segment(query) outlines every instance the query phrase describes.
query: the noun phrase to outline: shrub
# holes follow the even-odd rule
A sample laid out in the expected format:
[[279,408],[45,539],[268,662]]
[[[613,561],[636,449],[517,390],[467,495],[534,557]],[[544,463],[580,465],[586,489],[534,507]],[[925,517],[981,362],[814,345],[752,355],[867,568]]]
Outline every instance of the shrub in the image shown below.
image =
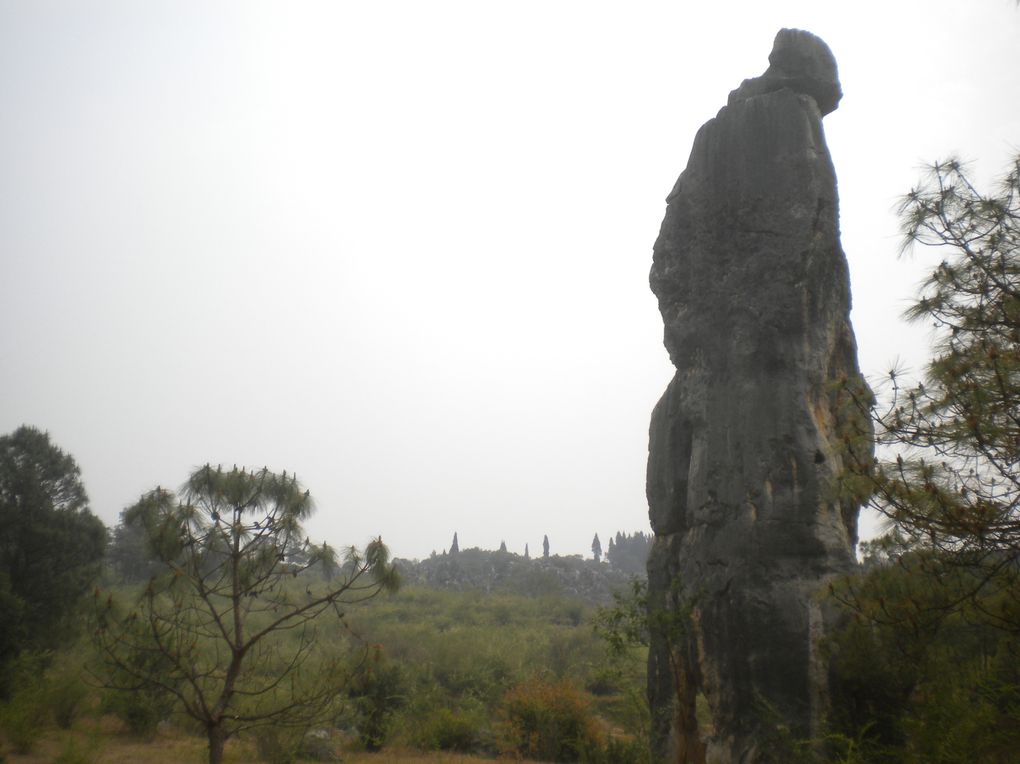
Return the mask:
[[424,749],[464,752],[464,753],[476,751],[482,746],[483,731],[485,726],[485,717],[481,712],[443,707],[433,710],[417,726],[414,737],[417,746]]
[[62,729],[70,729],[88,695],[88,689],[78,671],[66,665],[60,664],[47,676],[45,695],[45,699],[55,722]]
[[47,718],[47,705],[45,695],[45,685],[41,678],[51,658],[50,654],[39,652],[24,652],[3,665],[3,688],[6,692],[5,701],[0,706],[0,725],[16,752],[21,754],[30,753],[41,734],[43,725]]
[[588,700],[582,692],[569,682],[561,681],[554,683],[534,678],[511,689],[504,697],[502,711],[503,715],[502,734],[504,744],[508,752],[542,761],[575,762],[590,758],[590,752],[602,750],[602,736],[591,712]]
[[273,727],[261,727],[255,731],[254,738],[256,753],[259,761],[268,764],[292,764],[298,759],[298,750],[301,740],[302,731],[289,729],[280,729]]
[[133,691],[121,690],[107,690],[104,694],[101,706],[103,711],[114,714],[124,722],[132,733],[145,737],[151,737],[155,735],[159,722],[168,717],[173,709],[173,699],[167,695],[143,689]]
[[328,729],[319,727],[305,732],[302,736],[298,750],[299,759],[330,762],[338,760],[335,750],[331,733]]
[[66,740],[62,749],[54,760],[54,764],[94,764],[99,760],[100,745],[97,737],[93,734],[83,743],[73,738]]
[[599,666],[593,668],[587,680],[585,687],[591,694],[599,696],[606,696],[617,692],[620,684],[620,671],[611,667],[605,666]]
[[31,752],[42,733],[47,714],[46,706],[40,688],[30,687],[17,692],[0,710],[0,725],[3,729],[9,742],[17,754],[27,754]]
[[356,720],[359,741],[366,751],[377,751],[381,749],[388,735],[394,712],[405,703],[406,679],[401,666],[385,662],[377,650],[374,660],[364,665],[353,678],[348,690]]

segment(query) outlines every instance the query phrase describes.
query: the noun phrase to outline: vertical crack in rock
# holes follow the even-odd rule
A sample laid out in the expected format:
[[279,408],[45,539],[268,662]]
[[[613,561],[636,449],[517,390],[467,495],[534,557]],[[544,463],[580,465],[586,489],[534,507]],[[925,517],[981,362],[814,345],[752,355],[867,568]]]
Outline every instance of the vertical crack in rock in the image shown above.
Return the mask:
[[[683,615],[684,628],[655,628],[649,658],[649,695],[653,713],[653,742],[657,760],[667,762],[756,762],[766,753],[768,727],[778,719],[797,736],[817,733],[827,699],[827,666],[817,646],[832,617],[818,593],[828,579],[853,568],[858,505],[836,497],[833,480],[843,467],[846,414],[837,380],[858,377],[855,339],[849,322],[850,296],[847,263],[839,241],[836,179],[822,128],[822,116],[834,110],[842,95],[832,54],[823,41],[804,31],[783,29],[777,35],[767,71],[731,92],[727,105],[698,131],[687,167],[672,190],[654,253],[650,282],[664,321],[664,342],[677,372],[652,414],[647,482],[650,517],[656,540],[649,561],[649,589],[653,620]],[[698,722],[694,704],[702,695],[711,713],[710,725]]]

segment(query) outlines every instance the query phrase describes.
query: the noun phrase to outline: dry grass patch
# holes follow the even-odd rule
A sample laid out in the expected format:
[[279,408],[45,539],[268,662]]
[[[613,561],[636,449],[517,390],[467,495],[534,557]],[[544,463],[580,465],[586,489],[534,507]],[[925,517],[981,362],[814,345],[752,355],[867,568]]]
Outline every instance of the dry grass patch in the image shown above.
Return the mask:
[[[204,738],[173,732],[157,735],[153,740],[142,740],[109,728],[106,724],[94,725],[80,725],[70,731],[49,730],[41,738],[31,754],[18,754],[11,752],[5,740],[0,739],[0,752],[6,753],[5,764],[53,764],[70,746],[84,755],[73,764],[203,764],[207,759],[207,745]],[[492,764],[493,759],[470,755],[415,751],[410,749],[392,749],[376,753],[347,753],[343,755],[343,764]],[[225,761],[229,764],[251,764],[258,761],[253,746],[242,740],[228,741],[225,751]],[[519,764],[536,764],[533,762],[515,760]]]

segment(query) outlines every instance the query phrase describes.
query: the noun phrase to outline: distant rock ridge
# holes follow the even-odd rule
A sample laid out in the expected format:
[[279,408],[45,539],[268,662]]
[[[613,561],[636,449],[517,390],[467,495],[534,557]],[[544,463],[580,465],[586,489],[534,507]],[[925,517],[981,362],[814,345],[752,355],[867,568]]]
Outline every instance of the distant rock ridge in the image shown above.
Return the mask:
[[[858,505],[835,495],[835,478],[842,468],[849,413],[838,380],[858,377],[855,339],[849,321],[850,299],[848,268],[839,240],[836,179],[820,121],[842,98],[835,60],[825,43],[808,32],[784,29],[777,35],[767,71],[733,90],[725,107],[697,133],[688,164],[667,199],[667,210],[654,249],[650,280],[664,323],[664,343],[677,372],[652,414],[647,481],[650,519],[655,538],[648,566],[651,608],[680,613],[689,600],[695,603],[684,637],[653,635],[649,663],[649,691],[657,762],[762,762],[768,726],[766,707],[800,736],[817,733],[827,705],[827,667],[817,647],[832,617],[817,594],[827,580],[854,568]],[[702,694],[712,711],[712,735],[699,728],[694,706]]]
[[400,559],[394,560],[404,583],[449,591],[512,594],[526,596],[564,596],[592,605],[604,605],[611,602],[613,592],[625,590],[633,578],[638,577],[633,571],[575,556],[552,555],[547,558],[528,558],[512,553],[471,548],[461,550],[456,554],[435,555],[420,561]]

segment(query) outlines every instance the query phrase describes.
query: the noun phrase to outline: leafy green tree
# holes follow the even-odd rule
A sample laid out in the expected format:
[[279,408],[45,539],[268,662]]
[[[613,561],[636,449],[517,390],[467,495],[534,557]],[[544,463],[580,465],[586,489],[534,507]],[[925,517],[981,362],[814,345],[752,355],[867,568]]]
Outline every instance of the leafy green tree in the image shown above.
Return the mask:
[[593,622],[594,631],[605,643],[608,651],[612,657],[619,657],[635,646],[647,647],[649,638],[649,618],[647,582],[639,579],[633,579],[630,583],[629,588],[612,592],[612,605],[598,607]]
[[597,563],[601,561],[602,551],[602,547],[597,532],[593,539],[591,547],[594,559]]
[[[179,495],[157,487],[124,513],[125,523],[143,528],[151,552],[163,564],[164,574],[151,580],[140,597],[125,609],[111,596],[97,595],[97,641],[109,670],[105,683],[116,689],[170,693],[183,711],[206,729],[210,764],[221,763],[226,740],[245,729],[268,726],[307,725],[334,711],[348,678],[343,657],[333,647],[340,641],[335,629],[344,623],[344,607],[397,587],[397,577],[382,540],[372,541],[362,553],[351,546],[338,567],[335,553],[326,545],[311,545],[300,525],[314,509],[311,497],[293,475],[234,468],[228,471],[206,465],[192,474]],[[328,584],[300,574],[317,564],[340,569]],[[318,623],[325,616],[333,625],[328,640],[320,639]]]
[[549,558],[550,554],[550,546],[548,536],[544,534],[543,541],[543,558]]
[[97,576],[106,541],[105,525],[88,509],[88,498],[75,460],[52,443],[48,434],[24,425],[11,434],[0,437],[0,561],[0,697],[9,691],[7,669],[22,650],[52,648],[73,634],[78,601]]

